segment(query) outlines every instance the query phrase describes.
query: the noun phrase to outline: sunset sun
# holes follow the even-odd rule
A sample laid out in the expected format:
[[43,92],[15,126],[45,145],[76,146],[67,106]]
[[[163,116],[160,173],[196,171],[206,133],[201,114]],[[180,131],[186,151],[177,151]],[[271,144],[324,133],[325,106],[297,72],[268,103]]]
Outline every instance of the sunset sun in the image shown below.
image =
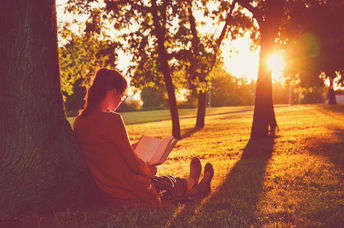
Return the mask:
[[285,67],[285,61],[283,57],[279,54],[274,54],[270,56],[267,61],[268,66],[272,71],[272,79],[277,80],[283,75],[283,71]]

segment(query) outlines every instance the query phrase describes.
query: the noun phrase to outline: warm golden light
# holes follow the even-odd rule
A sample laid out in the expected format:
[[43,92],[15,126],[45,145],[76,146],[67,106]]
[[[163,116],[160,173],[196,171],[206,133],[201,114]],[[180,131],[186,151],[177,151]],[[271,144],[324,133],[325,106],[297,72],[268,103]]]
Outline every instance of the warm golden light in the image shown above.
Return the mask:
[[268,66],[272,71],[272,78],[275,80],[279,79],[283,74],[283,70],[284,70],[286,63],[285,65],[285,61],[283,58],[280,54],[274,54],[270,56],[267,61]]

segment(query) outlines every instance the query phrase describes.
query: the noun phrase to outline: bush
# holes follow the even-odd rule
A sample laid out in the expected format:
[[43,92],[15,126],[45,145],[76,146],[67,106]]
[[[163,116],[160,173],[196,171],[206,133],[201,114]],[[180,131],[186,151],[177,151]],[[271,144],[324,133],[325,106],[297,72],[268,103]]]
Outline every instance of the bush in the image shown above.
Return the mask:
[[141,110],[141,106],[139,101],[133,100],[129,100],[124,102],[118,107],[116,111],[120,112],[124,112],[137,111]]
[[197,106],[197,105],[189,101],[180,101],[182,102],[178,102],[178,108],[196,108]]

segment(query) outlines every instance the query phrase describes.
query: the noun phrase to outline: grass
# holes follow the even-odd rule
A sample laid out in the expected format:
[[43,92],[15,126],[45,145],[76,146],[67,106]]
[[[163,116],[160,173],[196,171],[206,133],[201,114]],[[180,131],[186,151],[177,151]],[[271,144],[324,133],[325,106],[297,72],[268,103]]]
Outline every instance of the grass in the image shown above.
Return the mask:
[[[134,112],[122,112],[121,114],[126,124],[127,125],[132,124],[152,122],[166,120],[170,120],[170,112],[167,108],[163,110],[140,111]],[[207,108],[207,115],[214,115],[230,113],[235,112],[249,111],[253,110],[253,106],[235,106],[231,107],[217,107]],[[197,113],[197,109],[193,108],[186,109],[178,109],[180,119],[191,118],[196,117]],[[75,118],[76,117],[67,117],[68,121],[72,124]]]
[[[194,130],[194,118],[181,118],[182,134],[189,136],[179,142],[167,161],[158,168],[158,175],[172,174],[176,176],[187,177],[189,162],[193,156],[198,156],[204,165],[208,161],[214,165],[215,171],[212,192],[207,198],[184,204],[176,204],[162,209],[156,210],[101,208],[95,211],[62,211],[43,216],[32,216],[18,219],[13,224],[34,227],[344,227],[344,105],[329,106],[325,105],[300,105],[275,108],[277,121],[280,129],[276,138],[249,142],[250,130],[252,122],[252,112],[231,113],[226,108],[213,115],[207,116],[205,129]],[[142,134],[160,137],[169,135],[171,131],[171,121],[155,121],[128,125],[128,131],[132,141],[138,140]]]

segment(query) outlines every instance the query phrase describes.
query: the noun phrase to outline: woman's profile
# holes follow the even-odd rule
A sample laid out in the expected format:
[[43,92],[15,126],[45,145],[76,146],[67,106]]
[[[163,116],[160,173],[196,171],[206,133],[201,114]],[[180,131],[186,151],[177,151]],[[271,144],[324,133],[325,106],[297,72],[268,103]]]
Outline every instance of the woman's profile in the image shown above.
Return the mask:
[[195,157],[190,161],[190,174],[187,179],[170,176],[156,176],[157,168],[147,164],[137,157],[134,151],[135,145],[130,143],[126,128],[121,115],[115,112],[118,106],[127,98],[126,91],[128,86],[126,80],[118,71],[110,69],[103,68],[98,70],[92,83],[88,89],[85,98],[85,105],[76,118],[74,122],[74,130],[82,153],[88,167],[97,185],[101,191],[106,202],[116,206],[126,206],[143,205],[155,207],[161,205],[164,201],[184,199],[191,196],[195,196],[210,193],[211,186],[211,182],[214,172],[212,165],[208,162],[204,169],[203,179],[199,182],[202,167],[199,159]]

